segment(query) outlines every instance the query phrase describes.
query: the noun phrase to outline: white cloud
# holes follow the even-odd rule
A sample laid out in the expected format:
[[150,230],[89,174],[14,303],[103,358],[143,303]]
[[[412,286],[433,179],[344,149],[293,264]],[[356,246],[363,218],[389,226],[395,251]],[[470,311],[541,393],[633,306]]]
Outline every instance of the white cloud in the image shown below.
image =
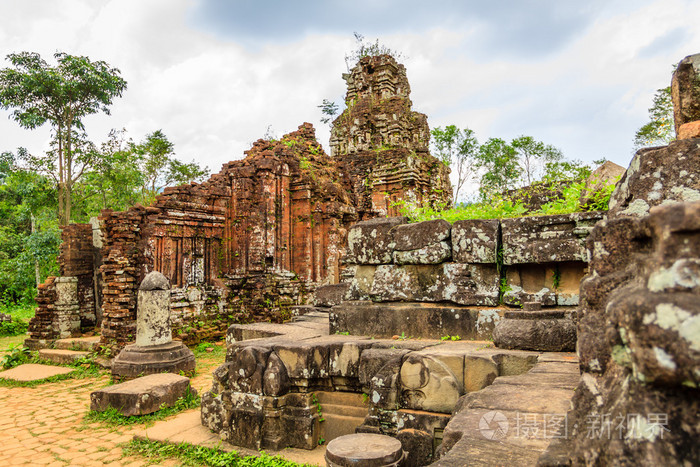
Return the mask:
[[[316,107],[324,97],[336,100],[346,93],[341,74],[346,71],[343,55],[354,47],[351,32],[300,33],[289,40],[259,41],[252,51],[250,45],[215,33],[192,20],[198,2],[191,0],[34,1],[0,2],[0,55],[31,49],[47,58],[57,50],[89,56],[119,68],[129,84],[123,98],[115,100],[111,117],[96,115],[85,119],[92,139],[104,140],[110,128],[126,127],[131,137],[138,139],[159,128],[173,141],[179,158],[195,158],[217,172],[223,163],[240,157],[270,124],[279,135],[293,130],[304,121],[312,121],[323,144],[327,145],[329,129],[319,124],[320,110]],[[700,16],[699,3],[679,0],[659,1],[647,5],[603,10],[596,19],[549,53],[505,59],[503,54],[490,55],[480,41],[487,19],[461,23],[454,21],[415,32],[397,31],[380,38],[390,47],[404,52],[415,110],[428,114],[431,126],[457,125],[474,129],[481,141],[493,136],[511,138],[524,133],[561,147],[567,156],[590,161],[603,155],[624,166],[629,162],[634,129],[644,123],[654,90],[665,85],[670,78],[670,65],[691,53],[700,52],[700,33],[693,21]],[[0,151],[24,146],[37,153],[47,144],[48,128],[33,131],[22,130],[2,112],[0,116]],[[685,41],[670,45],[662,40],[673,31]]]

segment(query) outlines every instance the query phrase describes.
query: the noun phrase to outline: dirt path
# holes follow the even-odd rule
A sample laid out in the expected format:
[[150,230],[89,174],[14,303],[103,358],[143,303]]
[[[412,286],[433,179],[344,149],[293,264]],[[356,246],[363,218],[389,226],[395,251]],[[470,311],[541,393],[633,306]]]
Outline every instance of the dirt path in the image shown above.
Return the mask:
[[[40,465],[63,466],[67,465],[92,466],[108,465],[113,466],[138,466],[148,464],[143,457],[122,457],[122,450],[118,444],[130,441],[134,432],[144,429],[144,425],[109,427],[101,423],[85,423],[82,418],[89,411],[90,393],[108,383],[110,377],[106,374],[100,377],[76,380],[68,380],[31,387],[0,388],[0,465]],[[223,353],[198,358],[197,375],[192,381],[192,385],[201,393],[210,387],[212,370],[225,359]],[[7,349],[7,344],[4,338],[0,345],[1,350]],[[177,461],[168,461],[160,465],[178,465]]]

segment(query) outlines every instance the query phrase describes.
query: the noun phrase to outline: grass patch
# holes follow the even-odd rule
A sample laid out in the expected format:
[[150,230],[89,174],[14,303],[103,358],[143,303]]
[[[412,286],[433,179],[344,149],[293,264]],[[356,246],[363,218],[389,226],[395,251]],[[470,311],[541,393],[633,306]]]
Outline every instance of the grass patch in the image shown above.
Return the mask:
[[[609,200],[615,185],[616,180],[600,188],[596,191],[588,194],[589,200],[585,207],[580,204],[581,195],[586,191],[585,181],[571,183],[563,189],[561,195],[556,199],[545,204],[537,211],[528,211],[521,200],[513,200],[501,195],[493,195],[490,200],[476,202],[462,203],[450,210],[440,206],[436,209],[427,206],[421,207],[409,202],[401,201],[391,204],[399,209],[400,214],[408,217],[410,222],[419,222],[436,219],[444,219],[451,223],[461,220],[482,219],[498,219],[548,215],[568,214],[577,212],[596,211],[607,211]],[[547,185],[542,185],[542,189],[547,189]]]
[[174,405],[170,407],[162,408],[156,412],[151,414],[131,416],[126,416],[122,414],[115,408],[111,407],[105,411],[101,412],[95,411],[89,411],[84,417],[84,423],[87,424],[97,422],[102,423],[108,426],[124,426],[138,424],[143,424],[150,425],[158,421],[188,409],[199,408],[201,401],[201,397],[193,392],[188,390],[184,396],[178,399]]
[[7,352],[0,361],[0,369],[7,370],[23,364],[29,363],[56,366],[71,368],[74,370],[69,373],[63,374],[39,380],[31,381],[17,381],[8,379],[0,378],[0,387],[33,387],[42,384],[51,383],[69,379],[76,379],[95,378],[100,376],[106,372],[95,363],[92,356],[80,359],[69,365],[61,364],[39,358],[38,353],[29,351],[29,349],[20,344],[9,347]]
[[211,357],[218,357],[222,356],[226,354],[226,345],[217,345],[212,343],[206,342],[202,342],[192,349],[196,359]]
[[204,466],[221,467],[225,466],[236,467],[298,467],[309,466],[309,464],[300,464],[286,460],[278,456],[270,456],[263,452],[258,456],[240,456],[236,451],[226,452],[219,449],[208,448],[181,443],[177,444],[170,444],[146,440],[133,440],[121,447],[125,456],[138,455],[146,457],[149,464],[159,463],[167,459],[176,459],[184,466]]
[[28,329],[28,322],[35,314],[36,303],[32,302],[9,305],[0,303],[0,312],[11,315],[13,321],[9,322],[0,322],[0,337],[24,335]]
[[25,321],[27,321],[34,317],[37,304],[33,301],[16,304],[8,305],[9,304],[0,303],[0,312],[11,315],[15,319],[19,319]]

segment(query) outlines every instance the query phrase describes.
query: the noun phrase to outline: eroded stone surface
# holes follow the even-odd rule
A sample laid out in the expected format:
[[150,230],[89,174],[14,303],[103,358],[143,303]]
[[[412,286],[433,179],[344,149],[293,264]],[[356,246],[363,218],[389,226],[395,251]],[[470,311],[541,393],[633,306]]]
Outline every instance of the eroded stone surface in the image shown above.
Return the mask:
[[500,224],[498,220],[462,220],[454,223],[452,230],[452,238],[453,258],[455,262],[464,263],[482,263],[495,264],[497,260],[497,253],[498,233],[500,228]]
[[346,302],[333,308],[330,314],[331,332],[348,332],[352,334],[380,337],[390,337],[397,335],[438,339],[444,336],[460,336],[464,339],[487,339],[502,315],[504,309],[483,308],[423,303],[378,303],[358,302]]
[[394,231],[395,250],[400,251],[419,250],[434,244],[449,240],[452,226],[450,223],[442,219],[436,219],[417,223],[401,225],[397,226]]
[[576,346],[576,324],[571,318],[557,319],[536,316],[541,312],[522,312],[532,314],[528,319],[520,319],[506,318],[501,320],[495,327],[493,333],[494,342],[499,348],[528,350],[551,351],[555,352],[566,351],[574,351]]
[[695,121],[700,120],[700,88],[698,85],[700,82],[700,54],[694,54],[686,57],[680,61],[672,77],[671,90],[671,94],[673,105],[675,129],[680,140],[680,127],[684,124]]
[[609,217],[620,216],[629,216],[642,217],[648,214],[651,207],[678,202],[689,202],[700,201],[700,174],[697,169],[700,163],[700,146],[695,138],[671,142],[668,146],[640,149],[634,156],[626,172],[612,193],[609,204]]
[[379,218],[357,223],[348,231],[348,255],[355,264],[365,265],[386,264],[392,262],[395,245],[393,233],[392,229],[396,226],[406,223],[407,219],[404,217],[396,217],[392,218]]
[[503,247],[503,264],[508,265],[576,261],[587,262],[587,253],[585,247],[585,239],[595,223],[604,217],[602,212],[587,212],[561,215],[525,217],[510,219],[503,219],[501,223]]
[[170,321],[170,285],[166,277],[159,272],[155,271],[146,275],[139,288],[138,299],[136,345],[142,346],[166,344],[172,341],[172,335]]
[[[605,414],[611,418],[624,417],[623,436],[607,438],[588,438],[584,430],[575,431],[569,449],[575,464],[616,462],[622,452],[630,462],[651,465],[693,463],[700,459],[695,439],[699,436],[696,421],[699,401],[695,393],[700,382],[700,326],[698,264],[700,256],[700,202],[673,204],[652,208],[646,217],[614,217],[594,229],[589,240],[591,273],[582,282],[582,300],[578,347],[584,373],[575,395],[572,422],[582,424],[590,414]],[[663,414],[663,420],[656,420],[653,414]]]
[[395,466],[401,465],[404,455],[401,442],[393,437],[375,434],[359,433],[339,437],[329,443],[326,452],[326,460],[329,467],[339,467],[349,465],[360,467],[372,467]]
[[192,374],[196,365],[193,352],[180,341],[172,341],[166,344],[143,346],[139,346],[134,344],[126,346],[113,361],[111,369],[113,377],[124,379],[132,379],[140,376],[164,372]]

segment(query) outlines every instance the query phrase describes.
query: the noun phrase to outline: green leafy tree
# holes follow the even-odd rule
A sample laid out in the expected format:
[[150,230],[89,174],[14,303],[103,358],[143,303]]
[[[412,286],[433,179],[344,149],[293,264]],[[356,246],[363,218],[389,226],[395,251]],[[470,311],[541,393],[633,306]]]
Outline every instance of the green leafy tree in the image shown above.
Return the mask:
[[635,134],[634,145],[636,149],[643,147],[665,145],[674,140],[674,129],[673,108],[671,96],[671,86],[665,88],[659,89],[655,93],[652,106],[648,109],[650,121],[639,128]]
[[149,191],[153,196],[161,188],[165,185],[165,173],[174,152],[174,146],[163,133],[161,130],[157,130],[146,136],[146,140],[135,146],[135,152],[143,157],[142,167],[144,182],[144,195]]
[[119,70],[102,61],[92,61],[87,57],[75,56],[60,52],[53,55],[58,64],[52,67],[36,53],[22,52],[6,56],[13,67],[0,69],[0,106],[5,109],[15,109],[11,116],[24,128],[35,129],[47,122],[51,124],[56,144],[55,150],[45,157],[54,165],[57,184],[59,220],[61,225],[69,225],[71,217],[71,191],[78,178],[75,172],[75,164],[79,162],[74,145],[76,130],[84,130],[82,119],[87,115],[103,112],[107,114],[114,98],[121,96],[126,87],[126,81],[121,78]]
[[141,168],[142,157],[134,151],[134,142],[126,137],[126,130],[117,130],[113,129],[97,151],[98,155],[90,171],[86,173],[81,182],[75,186],[75,204],[76,218],[86,220],[97,214],[103,209],[123,210],[143,200],[144,177]]
[[517,150],[500,138],[491,138],[480,146],[477,156],[476,167],[482,170],[482,175],[480,181],[480,193],[483,199],[488,199],[509,189],[515,188],[522,174],[522,169],[519,163]]
[[200,167],[195,161],[184,163],[174,158],[174,145],[161,130],[157,130],[147,136],[143,142],[134,146],[134,150],[141,158],[141,169],[144,181],[143,190],[143,201],[150,202],[165,186],[186,183],[193,181],[200,181],[206,178],[209,173],[208,167]]
[[[574,180],[578,181],[585,180],[591,174],[592,170],[590,165],[586,164],[579,160],[559,160],[545,163],[545,171],[542,180],[549,183],[561,181]],[[594,164],[599,165],[606,161],[604,159],[601,161],[594,161]]]
[[200,182],[207,178],[210,172],[207,166],[202,167],[197,164],[194,160],[188,163],[182,162],[176,159],[170,159],[166,175],[166,186],[173,185],[178,185],[188,183],[193,181]]
[[453,205],[457,204],[460,192],[464,184],[468,182],[474,178],[477,159],[477,154],[479,150],[479,143],[472,130],[468,128],[460,129],[453,125],[449,125],[444,128],[437,127],[430,131],[433,138],[434,153],[441,159],[444,164],[450,167],[457,176],[457,182],[453,194]]
[[32,171],[22,169],[16,163],[17,157],[9,151],[0,155],[0,236],[0,302],[7,304],[25,301],[32,298],[38,285],[49,275],[57,272],[56,258],[60,239],[56,216],[56,192],[53,184],[45,177]]
[[523,183],[526,185],[530,185],[541,178],[543,176],[546,165],[557,163],[563,159],[563,154],[559,149],[555,147],[536,140],[530,136],[519,136],[511,141],[510,146],[516,151],[522,171]]

